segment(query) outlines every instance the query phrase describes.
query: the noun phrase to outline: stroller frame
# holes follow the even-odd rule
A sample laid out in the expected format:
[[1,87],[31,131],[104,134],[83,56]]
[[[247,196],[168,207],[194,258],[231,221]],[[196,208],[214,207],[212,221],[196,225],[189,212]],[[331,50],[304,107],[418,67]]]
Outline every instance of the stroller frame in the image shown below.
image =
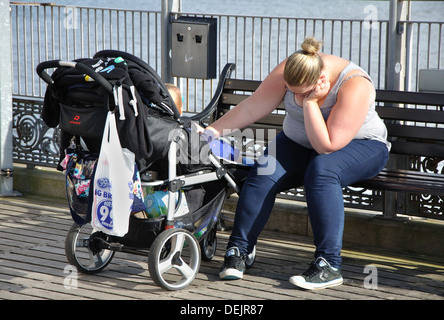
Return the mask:
[[[87,274],[100,272],[111,262],[115,252],[120,252],[144,256],[148,256],[148,267],[151,277],[158,286],[168,290],[179,290],[184,288],[192,282],[199,271],[201,259],[209,262],[215,254],[217,245],[217,223],[219,219],[223,198],[220,202],[217,213],[212,219],[213,225],[207,227],[198,240],[193,231],[175,227],[174,225],[177,220],[175,216],[176,198],[176,192],[182,188],[195,186],[225,179],[228,184],[227,188],[239,189],[236,183],[230,176],[224,165],[213,155],[208,156],[216,170],[211,172],[200,172],[192,174],[178,176],[176,170],[176,154],[178,143],[173,141],[169,147],[168,160],[168,180],[156,180],[148,182],[141,181],[142,187],[168,186],[168,208],[164,223],[158,224],[158,219],[146,219],[147,224],[151,220],[163,230],[156,229],[159,233],[155,238],[151,245],[144,247],[132,247],[120,239],[112,236],[107,236],[100,232],[80,237],[82,230],[85,226],[80,226],[74,223],[67,235],[65,245],[66,254],[68,261],[82,272]],[[85,249],[91,252],[85,266],[77,251]],[[248,263],[249,268],[255,260],[253,254]],[[172,269],[178,272],[181,277],[177,280],[177,273],[169,274]],[[223,195],[224,199],[227,192],[223,191]]]
[[[154,187],[167,186],[168,196],[167,214],[165,218],[141,219],[154,224],[154,238],[152,243],[141,247],[128,245],[122,239],[92,230],[89,224],[80,225],[75,222],[67,233],[65,244],[65,252],[69,263],[77,267],[80,272],[91,274],[100,272],[112,261],[115,252],[122,252],[146,256],[148,251],[148,265],[151,277],[158,286],[170,290],[179,290],[184,288],[192,282],[199,271],[201,259],[211,260],[215,253],[217,242],[216,238],[217,224],[222,206],[228,189],[231,189],[238,193],[240,189],[234,178],[230,175],[227,168],[220,160],[210,153],[208,159],[215,170],[207,170],[181,175],[177,174],[177,161],[176,157],[180,140],[184,141],[187,137],[179,130],[170,143],[167,156],[168,166],[168,178],[165,180],[141,181],[142,187]],[[217,201],[216,212],[211,221],[204,229],[198,240],[193,232],[197,230],[188,230],[175,226],[176,192],[185,187],[191,187],[222,180],[227,181],[222,194],[223,199]],[[53,60],[44,62],[38,65],[37,70],[38,75],[50,85],[54,83],[52,78],[44,71],[49,68],[64,67],[74,68],[88,75],[104,87],[107,93],[111,94],[113,90],[111,84],[92,69],[79,62]],[[196,115],[191,119],[202,124],[202,119],[208,117],[208,107],[200,114]],[[250,267],[254,263],[255,251],[249,257],[246,266]],[[170,270],[178,271],[170,278]],[[124,57],[132,57],[128,53]]]
[[[175,138],[171,144],[168,154],[168,171],[169,175],[168,180],[169,187],[168,204],[167,225],[170,225],[174,218],[175,194],[181,187],[190,186],[207,182],[219,180],[222,178],[226,179],[230,187],[234,189],[238,194],[239,188],[236,183],[231,177],[225,167],[213,154],[209,154],[208,158],[216,169],[216,171],[208,173],[200,173],[189,175],[177,176],[176,167],[176,157],[175,157],[178,147],[177,143]],[[150,186],[154,184],[146,183],[142,183],[142,185]],[[182,135],[176,136],[176,138],[183,139]]]

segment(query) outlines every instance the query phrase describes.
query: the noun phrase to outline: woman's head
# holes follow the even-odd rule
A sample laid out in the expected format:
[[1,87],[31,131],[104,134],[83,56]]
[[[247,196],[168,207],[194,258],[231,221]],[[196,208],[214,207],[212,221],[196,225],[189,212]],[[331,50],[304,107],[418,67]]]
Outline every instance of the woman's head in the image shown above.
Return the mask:
[[290,56],[287,60],[284,71],[284,81],[290,86],[304,86],[308,87],[316,84],[320,76],[322,70],[324,66],[322,58],[317,54],[322,46],[322,42],[317,40],[313,36],[305,39],[301,45],[302,50],[297,51]]

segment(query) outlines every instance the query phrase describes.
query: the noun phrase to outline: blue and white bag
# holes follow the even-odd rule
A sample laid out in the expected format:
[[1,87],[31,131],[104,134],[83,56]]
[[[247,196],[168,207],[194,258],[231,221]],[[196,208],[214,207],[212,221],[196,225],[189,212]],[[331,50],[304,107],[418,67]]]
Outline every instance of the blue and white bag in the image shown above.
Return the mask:
[[129,220],[134,198],[133,193],[133,180],[135,157],[134,153],[125,148],[121,147],[120,140],[118,135],[115,114],[111,112],[108,112],[99,156],[94,181],[94,189],[92,209],[92,225],[94,229],[101,231],[107,234],[122,237],[128,232]]

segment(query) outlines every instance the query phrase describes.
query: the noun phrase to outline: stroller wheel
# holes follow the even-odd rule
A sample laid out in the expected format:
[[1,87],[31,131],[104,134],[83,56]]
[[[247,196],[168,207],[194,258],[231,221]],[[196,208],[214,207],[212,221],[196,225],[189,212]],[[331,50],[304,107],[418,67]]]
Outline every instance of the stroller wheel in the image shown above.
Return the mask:
[[201,255],[201,256],[204,261],[211,261],[215,254],[217,247],[217,239],[216,235],[217,231],[217,227],[215,225],[208,233],[200,243]]
[[151,246],[148,258],[148,265],[150,274],[155,283],[159,286],[169,290],[179,290],[184,288],[192,282],[199,271],[200,263],[200,250],[198,241],[191,233],[183,229],[167,229],[157,236],[155,240]]
[[246,264],[246,268],[251,268],[253,265],[255,261],[256,255],[256,246],[254,246],[253,251],[249,254],[247,255]]
[[65,243],[65,252],[68,262],[76,267],[80,272],[90,274],[97,273],[104,269],[111,261],[114,256],[114,251],[100,248],[101,240],[106,240],[107,236],[105,234],[98,232],[94,232],[90,224],[86,224],[81,226],[74,223],[68,232]]

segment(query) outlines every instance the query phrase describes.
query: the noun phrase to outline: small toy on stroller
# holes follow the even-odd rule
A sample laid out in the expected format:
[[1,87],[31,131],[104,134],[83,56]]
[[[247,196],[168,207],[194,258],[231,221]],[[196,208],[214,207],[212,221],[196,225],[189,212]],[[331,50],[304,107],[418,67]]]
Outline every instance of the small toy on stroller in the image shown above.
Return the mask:
[[[217,244],[216,233],[222,207],[229,190],[239,191],[239,184],[224,164],[210,152],[201,152],[207,145],[198,140],[198,152],[193,151],[193,124],[191,120],[180,116],[167,90],[154,70],[142,60],[125,52],[106,50],[96,53],[93,58],[70,61],[53,60],[40,63],[37,68],[38,75],[48,84],[42,114],[42,118],[49,127],[60,126],[61,132],[59,170],[65,170],[68,203],[74,223],[66,237],[65,250],[68,261],[82,273],[97,273],[109,265],[116,251],[148,256],[148,264],[150,275],[156,284],[168,290],[182,289],[192,282],[199,270],[201,259],[211,260],[215,253]],[[167,211],[142,217],[137,214],[130,214],[128,232],[123,236],[115,236],[94,229],[91,224],[92,183],[102,138],[107,111],[115,112],[118,130],[122,146],[132,151],[136,160],[134,179],[134,196],[133,211],[149,212],[147,205],[152,206],[153,198],[162,193],[164,200],[154,198],[166,206]],[[249,267],[254,263],[254,253],[249,259]],[[56,68],[51,77],[45,70]],[[198,155],[199,161],[192,159],[193,152]],[[145,193],[146,199],[141,199],[142,189]],[[193,117],[202,123],[198,115]]]

